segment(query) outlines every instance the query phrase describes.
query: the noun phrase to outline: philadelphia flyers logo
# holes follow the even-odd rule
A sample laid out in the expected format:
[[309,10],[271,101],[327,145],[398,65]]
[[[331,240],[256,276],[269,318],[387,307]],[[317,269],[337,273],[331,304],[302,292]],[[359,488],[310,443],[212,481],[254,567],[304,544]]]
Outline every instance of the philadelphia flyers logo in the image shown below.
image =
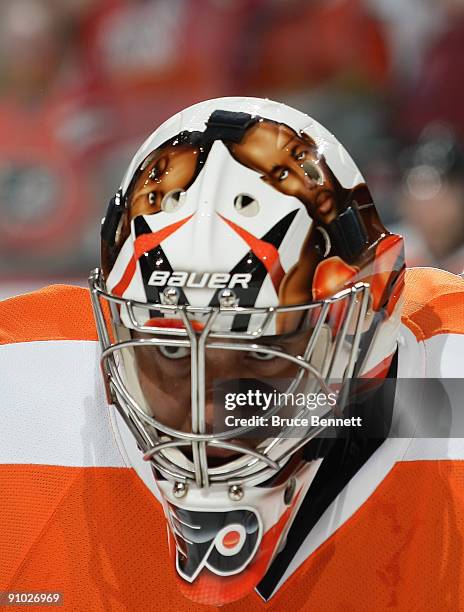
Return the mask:
[[179,575],[189,582],[193,582],[204,566],[217,575],[226,576],[239,573],[248,565],[255,555],[262,536],[262,524],[258,514],[251,509],[243,508],[226,512],[208,512],[187,510],[169,504],[168,510],[170,527],[176,542],[176,565]]

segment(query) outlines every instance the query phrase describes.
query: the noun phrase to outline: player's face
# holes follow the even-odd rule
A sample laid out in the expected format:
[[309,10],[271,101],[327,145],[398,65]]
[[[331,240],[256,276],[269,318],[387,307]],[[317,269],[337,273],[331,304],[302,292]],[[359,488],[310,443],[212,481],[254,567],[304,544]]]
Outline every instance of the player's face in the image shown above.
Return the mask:
[[199,149],[189,144],[179,144],[177,145],[167,145],[156,152],[154,157],[140,175],[134,185],[129,200],[130,220],[139,215],[150,215],[160,211],[163,197],[174,190],[184,190],[191,184],[197,172],[197,165]]
[[[177,347],[162,347],[142,346],[136,348],[135,353],[138,379],[145,398],[153,416],[165,425],[183,432],[191,432],[191,362],[189,349]],[[286,359],[252,352],[218,349],[207,349],[205,363],[205,416],[207,433],[213,433],[222,424],[218,419],[218,410],[222,419],[224,415],[224,407],[218,405],[217,385],[246,381],[239,389],[246,391],[245,387],[254,388],[264,385],[272,385],[275,380],[291,380],[297,375],[297,366]],[[273,337],[261,342],[293,355],[302,355],[308,341],[309,332],[302,332],[288,337]],[[144,338],[149,336],[140,332],[133,332],[134,337]]]
[[304,134],[300,136],[287,126],[263,120],[259,122],[249,129],[240,143],[230,145],[231,154],[241,163],[262,174],[262,179],[284,194],[295,196],[306,206],[309,214],[315,219],[327,224],[336,218],[337,210],[335,187],[324,158],[320,155],[314,142]]

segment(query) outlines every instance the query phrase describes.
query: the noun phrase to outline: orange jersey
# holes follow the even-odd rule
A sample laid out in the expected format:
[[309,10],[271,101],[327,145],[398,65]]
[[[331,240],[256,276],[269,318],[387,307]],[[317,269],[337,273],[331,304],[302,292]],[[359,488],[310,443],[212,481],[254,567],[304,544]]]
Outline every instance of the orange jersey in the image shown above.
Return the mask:
[[[192,603],[181,595],[168,552],[165,521],[149,470],[113,407],[107,407],[99,365],[99,348],[88,291],[82,288],[57,286],[0,302],[0,377],[2,384],[0,444],[0,591],[63,592],[63,610],[98,612],[156,610],[193,612],[215,608]],[[306,537],[266,602],[255,591],[244,599],[221,607],[226,611],[262,610],[349,611],[366,610],[464,610],[463,558],[461,541],[464,535],[464,438],[388,438],[372,455],[327,508]],[[425,268],[406,271],[403,323],[399,343],[398,378],[464,378],[464,280],[450,273]],[[462,398],[456,397],[450,411],[462,409]]]

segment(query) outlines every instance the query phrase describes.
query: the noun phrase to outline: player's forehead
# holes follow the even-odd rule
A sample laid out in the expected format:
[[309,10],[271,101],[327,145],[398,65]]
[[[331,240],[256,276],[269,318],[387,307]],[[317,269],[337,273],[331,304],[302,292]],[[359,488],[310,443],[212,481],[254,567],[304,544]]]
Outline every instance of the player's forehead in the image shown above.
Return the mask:
[[[175,329],[180,330],[185,330],[185,325],[181,320],[175,319],[167,319],[153,318],[146,322],[144,330],[131,329],[131,335],[135,338],[148,338],[152,337],[163,338],[171,338],[170,331]],[[306,327],[274,334],[266,334],[255,340],[257,344],[261,344],[267,346],[286,346],[288,347],[298,345],[308,340],[312,334],[314,328]],[[242,338],[242,334],[238,332],[235,337],[232,332],[228,337],[220,339],[220,343],[224,345],[231,344],[248,344],[248,340]],[[190,324],[193,332],[199,337],[203,331],[205,326],[203,322],[199,320],[191,320]],[[150,329],[156,328],[156,332]],[[215,341],[214,337],[209,339]]]

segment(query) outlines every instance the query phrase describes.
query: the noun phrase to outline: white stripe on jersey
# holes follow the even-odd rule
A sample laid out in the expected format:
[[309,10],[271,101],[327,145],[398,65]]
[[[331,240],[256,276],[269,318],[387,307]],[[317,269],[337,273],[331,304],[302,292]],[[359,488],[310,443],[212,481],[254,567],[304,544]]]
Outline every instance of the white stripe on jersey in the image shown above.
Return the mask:
[[[286,581],[311,554],[354,514],[368,499],[398,461],[441,460],[464,459],[464,438],[445,437],[441,438],[409,438],[388,438],[354,476],[339,495],[326,510],[309,534],[292,560],[273,593],[272,597]],[[441,334],[419,343],[413,333],[402,324],[399,346],[398,378],[464,378],[462,361],[457,356],[464,354],[464,335],[456,334]],[[449,434],[453,436],[453,425],[455,426],[454,435],[461,435],[463,428],[456,415],[464,413],[464,398],[457,395],[456,387],[449,386],[449,396],[451,413]],[[407,395],[403,395],[402,405],[395,404],[394,420],[404,417],[408,407]],[[417,386],[410,385],[409,389],[413,395]],[[446,386],[446,379],[441,383]],[[403,388],[409,390],[407,384]],[[455,419],[451,418],[454,411]]]
[[123,450],[118,447],[110,419],[99,366],[100,345],[93,341],[58,341],[54,340],[1,345],[0,350],[0,463],[57,465],[64,466],[128,467]]

